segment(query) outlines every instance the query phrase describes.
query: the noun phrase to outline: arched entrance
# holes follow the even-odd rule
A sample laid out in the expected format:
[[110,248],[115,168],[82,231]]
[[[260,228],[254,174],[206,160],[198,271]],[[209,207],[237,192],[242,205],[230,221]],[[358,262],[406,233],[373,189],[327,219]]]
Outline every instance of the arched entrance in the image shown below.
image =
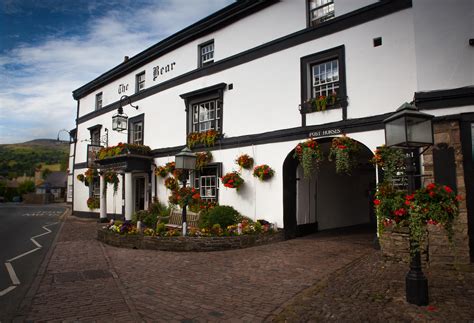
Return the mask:
[[[364,225],[372,226],[375,234],[376,223],[372,204],[373,196],[376,186],[376,177],[375,168],[369,161],[374,154],[364,145],[359,142],[360,148],[357,166],[352,170],[351,175],[337,174],[335,168],[335,163],[325,159],[320,165],[319,169],[315,171],[310,179],[305,179],[298,159],[293,158],[294,150],[289,153],[283,164],[283,183],[284,219],[285,237],[289,239],[323,230]],[[325,157],[328,156],[332,138],[318,139]]]

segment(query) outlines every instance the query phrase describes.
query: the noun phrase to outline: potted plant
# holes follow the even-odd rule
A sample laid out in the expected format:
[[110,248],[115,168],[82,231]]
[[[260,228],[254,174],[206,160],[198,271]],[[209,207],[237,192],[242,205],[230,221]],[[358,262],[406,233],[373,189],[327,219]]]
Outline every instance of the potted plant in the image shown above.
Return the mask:
[[241,154],[235,161],[235,163],[244,169],[251,169],[254,163],[254,159],[247,154]]
[[274,170],[269,166],[267,164],[263,164],[263,165],[256,166],[253,171],[253,176],[259,178],[260,181],[264,181],[268,180],[272,178],[274,174]]
[[166,188],[173,191],[174,190],[178,189],[179,187],[178,181],[173,177],[169,177],[165,180],[164,184]]
[[156,167],[155,171],[155,175],[157,175],[163,178],[165,178],[168,174],[169,173],[167,168],[165,167],[167,166],[160,166]]
[[[113,171],[108,171],[104,173],[104,177],[105,183],[110,184],[114,185],[113,186],[114,195],[117,193],[118,189],[119,179],[117,173]],[[105,186],[104,189],[105,191]]]
[[87,205],[90,210],[91,208],[91,210],[100,208],[100,199],[96,197],[89,197],[87,200]]
[[350,175],[352,169],[357,163],[357,155],[359,151],[359,147],[358,143],[354,140],[344,135],[343,136],[334,138],[330,149],[329,158],[330,161],[335,161],[336,167],[336,173],[340,174],[344,173]]
[[196,153],[196,170],[198,170],[200,171],[211,162],[213,157],[211,152],[207,151],[209,152],[204,152]]
[[314,139],[312,138],[298,144],[295,148],[295,152],[293,157],[298,159],[303,169],[304,177],[309,179],[312,175],[314,169],[317,169],[320,163],[323,159],[323,155],[319,143]]
[[224,186],[230,188],[234,188],[238,191],[241,186],[243,185],[244,181],[238,172],[237,173],[236,171],[225,174],[221,179]]
[[389,147],[383,145],[375,150],[373,158],[372,157],[371,162],[381,168],[384,172],[384,181],[390,181],[400,172],[404,173],[405,169],[405,156],[402,149]]
[[207,147],[209,147],[214,146],[219,134],[216,130],[211,129],[204,132],[192,132],[188,134],[187,139],[187,144],[190,149],[191,149],[198,144],[201,144]]

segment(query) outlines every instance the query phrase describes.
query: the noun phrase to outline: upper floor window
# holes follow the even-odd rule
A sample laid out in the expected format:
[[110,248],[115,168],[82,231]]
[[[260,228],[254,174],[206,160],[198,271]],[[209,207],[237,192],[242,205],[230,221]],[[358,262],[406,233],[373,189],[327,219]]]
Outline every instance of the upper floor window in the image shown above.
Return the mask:
[[97,128],[90,129],[91,141],[91,145],[98,146],[100,146],[101,142],[100,135],[100,127],[95,127]]
[[219,133],[222,133],[223,98],[223,92],[226,87],[226,83],[220,83],[213,86],[202,89],[184,94],[180,95],[185,101],[187,116],[187,134],[194,132],[204,132],[210,130],[215,130]]
[[[313,101],[314,99],[323,100],[326,102],[323,110],[345,106],[346,93],[345,72],[345,55],[344,46],[340,46],[335,48],[301,58],[301,63],[302,85],[301,94],[302,108],[304,102]],[[305,111],[312,112],[314,111]]]
[[143,72],[136,75],[136,92],[138,92],[142,91],[145,87],[145,72]]
[[101,92],[97,94],[96,93],[95,109],[98,110],[102,108],[103,104],[103,93]]
[[207,42],[200,45],[199,46],[199,66],[201,67],[214,61],[214,40],[212,40]]
[[311,26],[313,26],[330,19],[334,18],[334,0],[309,0],[309,21]]
[[142,114],[135,117],[129,119],[129,137],[128,139],[129,143],[143,145],[144,141],[144,114]]

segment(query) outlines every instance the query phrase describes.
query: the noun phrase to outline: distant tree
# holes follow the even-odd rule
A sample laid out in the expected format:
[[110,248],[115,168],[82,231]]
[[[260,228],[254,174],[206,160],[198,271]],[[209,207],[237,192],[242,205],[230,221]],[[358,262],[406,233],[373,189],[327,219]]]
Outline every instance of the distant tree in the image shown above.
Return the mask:
[[52,172],[49,168],[45,168],[42,172],[42,178],[45,179],[46,179],[48,175],[52,173]]
[[25,194],[31,192],[32,192],[35,190],[35,186],[34,182],[30,180],[27,180],[19,184],[18,190],[20,194]]

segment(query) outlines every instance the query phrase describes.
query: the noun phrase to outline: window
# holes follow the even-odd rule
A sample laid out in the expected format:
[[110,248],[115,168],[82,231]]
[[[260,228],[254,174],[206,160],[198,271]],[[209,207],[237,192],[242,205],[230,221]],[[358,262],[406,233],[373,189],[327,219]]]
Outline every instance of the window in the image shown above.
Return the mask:
[[144,114],[142,114],[135,117],[129,119],[129,126],[128,124],[129,131],[129,135],[128,142],[132,144],[136,144],[143,145],[144,143]]
[[215,130],[219,133],[222,133],[223,100],[223,92],[227,85],[226,83],[220,83],[213,86],[180,95],[185,101],[187,116],[187,134],[194,132],[204,132],[210,130]]
[[96,94],[96,100],[95,109],[98,110],[102,108],[103,104],[103,96],[101,91],[100,93]]
[[214,41],[212,40],[198,46],[199,50],[199,67],[212,63],[214,60]]
[[333,93],[338,93],[339,87],[339,68],[338,59],[333,59],[325,62],[315,64],[311,66],[312,88],[312,98],[316,98],[322,96],[328,96]]
[[144,90],[145,86],[145,72],[143,72],[141,73],[136,75],[136,92],[140,92],[140,91]]
[[318,24],[328,20],[334,18],[334,0],[309,0],[309,22],[312,27]]
[[194,177],[194,188],[198,190],[202,199],[205,201],[211,201],[218,202],[218,197],[219,183],[218,178],[220,175],[220,164],[211,164],[200,171],[196,171]]
[[89,193],[89,197],[100,198],[100,177],[98,176],[94,176],[93,178],[92,185],[88,186],[90,187]]
[[101,142],[100,137],[100,128],[95,128],[90,130],[91,138],[91,145],[98,146],[100,146]]
[[[345,72],[344,46],[340,46],[335,48],[301,58],[301,78],[302,82],[301,97],[302,103],[306,101],[324,96],[328,96],[335,94],[339,102],[345,102],[346,95]],[[342,103],[329,107],[328,109],[341,107]]]
[[220,105],[218,100],[211,100],[192,105],[192,132],[204,132],[211,129],[220,132],[219,121],[221,113],[220,112]]

